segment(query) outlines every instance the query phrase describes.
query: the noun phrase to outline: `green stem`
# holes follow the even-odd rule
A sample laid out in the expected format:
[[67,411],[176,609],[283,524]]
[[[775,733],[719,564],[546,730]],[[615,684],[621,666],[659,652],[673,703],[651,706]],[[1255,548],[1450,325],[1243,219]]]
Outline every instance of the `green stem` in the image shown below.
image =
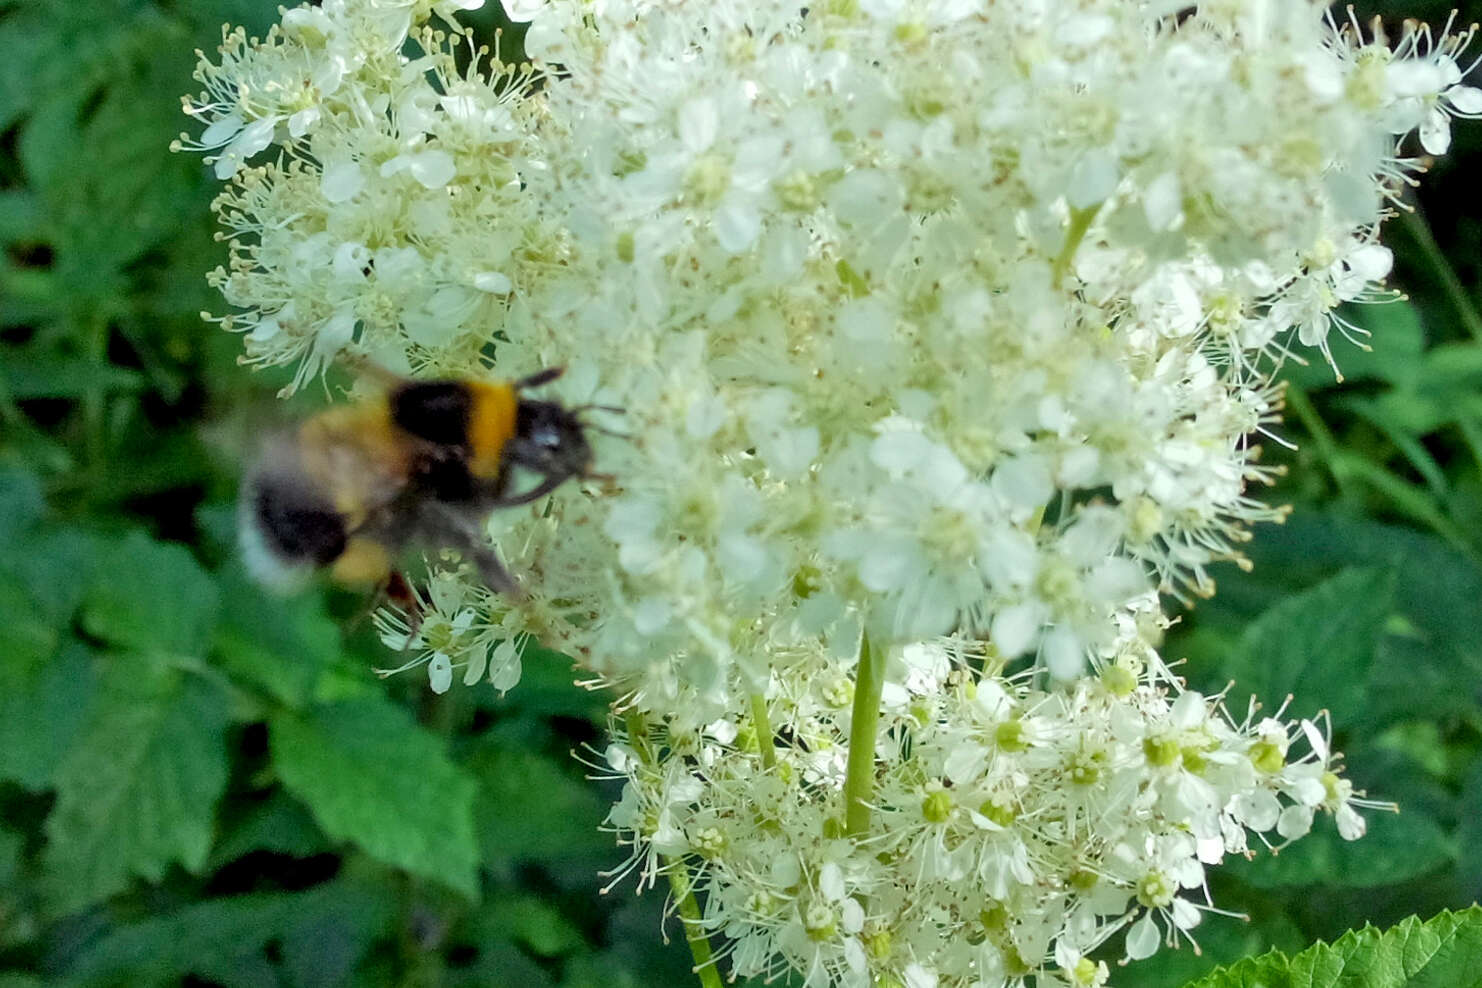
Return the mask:
[[1285,393],[1287,404],[1311,433],[1319,454],[1343,498],[1350,498],[1356,494],[1355,485],[1363,485],[1388,500],[1393,508],[1423,524],[1427,525],[1461,551],[1475,555],[1473,543],[1446,513],[1440,502],[1380,465],[1361,456],[1345,453],[1333,434],[1329,432],[1305,392],[1296,386],[1289,386]]
[[714,960],[710,944],[701,924],[701,913],[689,877],[689,871],[682,861],[674,858],[668,858],[668,872],[672,890],[678,905],[679,914],[694,963],[694,970],[704,988],[724,988]]
[[[89,469],[94,476],[101,476],[105,468],[106,446],[106,392],[100,383],[101,375],[97,375],[94,383],[89,386],[81,397],[84,426],[84,440]],[[86,355],[95,372],[104,368],[107,362],[108,323],[101,314],[94,312],[88,316]]]
[[1065,275],[1069,270],[1076,252],[1098,213],[1101,204],[1081,209],[1071,208],[1069,225],[1066,234],[1066,239],[1061,251],[1054,261],[1052,267],[1052,281],[1055,288],[1060,288]]
[[754,730],[755,730],[764,768],[769,770],[775,768],[777,762],[773,734],[770,724],[769,715],[765,697],[760,693],[752,693],[750,699]]
[[1319,455],[1326,465],[1342,495],[1347,496],[1351,494],[1348,475],[1335,463],[1338,444],[1302,388],[1289,384],[1283,393],[1286,404],[1312,436]]
[[624,723],[628,733],[630,743],[644,764],[652,766],[654,762],[653,756],[647,733],[647,725],[641,712],[631,709],[624,714]]
[[1463,324],[1475,339],[1482,340],[1482,315],[1450,262],[1434,238],[1427,223],[1415,211],[1401,211],[1401,223],[1420,248],[1430,266],[1440,279],[1447,296]]
[[[681,856],[664,856],[665,863],[672,890],[694,963],[694,972],[699,978],[702,988],[724,988],[715,963],[712,950],[701,923],[702,917],[690,880],[690,871]],[[629,738],[629,742],[644,764],[651,767],[656,766],[656,757],[648,735],[646,722],[642,712],[630,710],[623,715]]]
[[884,678],[884,656],[871,648],[867,633],[862,637],[854,693],[845,784],[846,830],[851,837],[860,838],[869,833],[875,769],[875,748]]

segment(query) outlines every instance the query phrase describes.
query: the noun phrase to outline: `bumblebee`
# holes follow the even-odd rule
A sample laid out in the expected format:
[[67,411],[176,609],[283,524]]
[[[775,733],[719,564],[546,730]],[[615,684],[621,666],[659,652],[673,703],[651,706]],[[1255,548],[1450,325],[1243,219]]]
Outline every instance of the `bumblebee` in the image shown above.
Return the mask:
[[[395,559],[407,545],[456,548],[475,565],[484,582],[499,593],[519,597],[519,587],[486,540],[482,523],[494,509],[528,503],[548,494],[571,477],[591,476],[592,451],[577,412],[552,401],[533,400],[524,393],[559,378],[562,368],[552,368],[516,381],[394,379],[391,388],[377,398],[321,412],[271,442],[244,484],[239,510],[244,555],[252,574],[272,585],[293,586],[314,570],[325,569],[339,583],[399,585]],[[534,484],[519,490],[517,477],[525,473],[535,476]]]

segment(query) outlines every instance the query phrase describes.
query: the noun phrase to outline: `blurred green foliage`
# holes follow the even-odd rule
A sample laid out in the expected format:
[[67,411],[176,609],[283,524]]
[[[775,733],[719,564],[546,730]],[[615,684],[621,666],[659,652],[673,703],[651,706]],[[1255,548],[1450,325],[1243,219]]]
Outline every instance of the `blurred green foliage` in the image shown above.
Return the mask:
[[[0,625],[0,986],[60,984],[639,986],[692,984],[682,940],[660,940],[661,894],[600,896],[598,871],[621,860],[599,825],[615,792],[584,779],[571,750],[601,743],[604,699],[572,687],[569,662],[548,652],[526,655],[524,682],[505,699],[474,689],[432,698],[416,675],[379,682],[370,670],[387,659],[363,620],[366,601],[322,591],[291,599],[266,598],[242,573],[232,552],[234,482],[251,433],[288,414],[269,396],[280,382],[236,367],[239,341],[200,322],[199,310],[218,307],[202,277],[221,257],[206,208],[214,186],[197,157],[168,154],[197,46],[211,46],[223,20],[261,31],[276,12],[260,0],[0,0]],[[1374,964],[1437,940],[1436,965],[1478,950],[1476,914],[1438,915],[1474,901],[1482,887],[1482,302],[1482,195],[1474,180],[1482,128],[1459,125],[1456,152],[1428,177],[1415,213],[1390,224],[1404,302],[1358,308],[1349,317],[1376,336],[1373,354],[1338,341],[1342,386],[1324,366],[1288,367],[1291,451],[1265,443],[1291,474],[1271,498],[1295,504],[1290,523],[1258,532],[1251,573],[1221,567],[1221,595],[1185,615],[1166,645],[1195,683],[1243,710],[1251,694],[1307,717],[1326,707],[1356,783],[1404,812],[1370,814],[1370,836],[1347,845],[1331,830],[1215,874],[1215,901],[1250,920],[1210,915],[1198,931],[1202,955],[1183,949],[1113,974],[1118,986],[1171,986],[1273,948],[1294,957],[1316,940],[1338,941],[1304,971],[1363,950]],[[1207,984],[1327,984],[1265,957]],[[1338,940],[1349,929],[1415,916],[1436,920]],[[1409,4],[1403,11],[1442,20],[1449,5]],[[1437,965],[1423,983],[1458,985]]]
[[170,155],[168,142],[186,126],[178,96],[195,91],[193,48],[212,47],[225,20],[261,32],[277,15],[273,3],[106,0],[0,3],[0,521],[0,985],[81,984],[645,986],[689,981],[685,945],[659,938],[662,896],[599,895],[600,871],[622,860],[600,824],[616,792],[587,781],[571,749],[600,743],[605,701],[572,685],[570,662],[549,652],[525,656],[525,679],[507,700],[472,689],[434,699],[416,674],[381,682],[371,671],[388,659],[364,619],[368,601],[325,591],[287,600],[266,596],[244,576],[232,552],[235,480],[253,432],[287,415],[271,395],[284,382],[238,368],[239,340],[200,322],[200,310],[219,307],[203,276],[223,258],[207,206],[216,186],[196,155]]

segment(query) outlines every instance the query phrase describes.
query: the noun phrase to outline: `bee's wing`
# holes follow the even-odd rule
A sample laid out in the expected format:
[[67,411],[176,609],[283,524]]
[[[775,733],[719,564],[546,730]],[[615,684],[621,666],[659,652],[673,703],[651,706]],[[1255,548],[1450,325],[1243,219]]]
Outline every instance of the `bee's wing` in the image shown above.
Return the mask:
[[353,406],[322,413],[300,429],[294,446],[304,475],[319,489],[344,519],[347,535],[365,534],[386,540],[395,549],[406,539],[396,537],[398,528],[405,528],[406,504],[410,496],[410,464],[415,452],[391,430],[380,408]]
[[347,351],[340,354],[339,361],[357,374],[373,382],[379,387],[387,391],[393,390],[407,383],[410,379],[405,375],[391,370],[367,355]]

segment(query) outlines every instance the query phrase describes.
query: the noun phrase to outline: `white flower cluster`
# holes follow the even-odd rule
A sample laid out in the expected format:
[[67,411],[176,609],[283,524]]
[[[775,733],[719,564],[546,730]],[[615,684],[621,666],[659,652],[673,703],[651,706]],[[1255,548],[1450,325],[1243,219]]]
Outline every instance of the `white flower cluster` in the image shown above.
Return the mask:
[[403,603],[406,610],[382,608],[374,614],[374,624],[386,646],[401,652],[411,652],[413,657],[399,668],[375,670],[382,677],[398,674],[416,666],[426,665],[431,689],[440,695],[450,689],[456,670],[464,686],[473,686],[486,678],[501,694],[517,685],[522,673],[522,653],[530,636],[512,622],[513,612],[505,611],[497,618],[486,597],[493,591],[470,595],[461,567],[439,567],[430,572],[425,591],[417,586],[409,587],[412,599]]
[[850,701],[827,660],[803,660],[781,672],[767,705],[780,739],[766,768],[751,722],[723,719],[685,735],[648,731],[608,749],[608,764],[630,780],[609,820],[634,851],[629,865],[650,881],[672,861],[698,861],[695,884],[707,893],[706,926],[728,938],[729,966],[742,977],[800,971],[807,985],[1018,986],[1031,974],[1039,987],[1102,984],[1108,969],[1086,956],[1124,928],[1126,956],[1139,960],[1189,934],[1209,905],[1204,866],[1247,851],[1248,832],[1285,842],[1307,833],[1317,808],[1335,813],[1348,838],[1364,831],[1347,785],[1337,777],[1324,734],[1311,722],[1291,727],[1271,718],[1232,723],[1218,699],[1184,691],[1132,628],[1118,660],[1066,690],[1036,689],[1029,674],[1003,678],[975,644],[954,638],[909,646],[894,657],[877,752],[877,827],[864,841],[846,836],[840,812]]
[[[492,329],[502,325],[512,282],[502,269],[522,239],[518,220],[527,202],[513,158],[529,134],[508,97],[522,93],[531,80],[529,68],[460,74],[457,63],[474,61],[425,23],[430,13],[480,7],[483,0],[379,2],[333,1],[286,10],[265,39],[248,38],[241,28],[225,32],[217,66],[203,57],[196,76],[208,88],[185,106],[187,113],[210,123],[196,141],[184,134],[175,147],[209,151],[218,177],[232,181],[213,206],[230,233],[231,262],[211,278],[237,312],[221,322],[246,333],[247,361],[259,365],[296,364],[295,390],[348,348],[397,370],[434,361],[448,372],[474,367]],[[416,30],[425,55],[412,61],[402,55],[410,30]],[[251,167],[247,161],[275,143],[281,150],[275,161]]]
[[[1210,594],[1209,563],[1237,557],[1252,521],[1281,517],[1245,492],[1270,477],[1253,440],[1279,419],[1275,368],[1303,352],[1326,360],[1340,303],[1377,298],[1391,258],[1377,237],[1390,197],[1448,143],[1450,120],[1482,112],[1457,60],[1472,37],[1407,25],[1399,39],[1334,21],[1312,0],[853,0],[561,0],[505,2],[533,62],[508,65],[470,41],[449,18],[480,0],[327,0],[290,10],[264,40],[229,32],[188,111],[206,126],[194,142],[229,185],[216,204],[232,257],[215,275],[253,364],[296,366],[295,388],[341,357],[420,374],[520,374],[565,364],[562,399],[625,408],[593,430],[598,469],[617,478],[617,494],[568,486],[540,506],[495,514],[490,530],[530,597],[513,608],[451,576],[437,576],[420,629],[383,619],[388,642],[416,647],[438,689],[490,675],[506,689],[520,674],[513,642],[528,634],[567,651],[616,686],[631,720],[653,734],[617,761],[633,781],[614,818],[652,857],[703,860],[709,926],[730,936],[738,971],[801,969],[814,985],[886,974],[906,984],[1000,984],[1054,962],[1079,986],[1103,977],[1083,953],[1131,918],[1129,954],[1198,918],[1173,892],[1201,885],[1201,864],[1245,847],[1244,829],[1295,836],[1318,807],[1336,810],[1347,836],[1360,830],[1317,731],[1305,761],[1282,758],[1296,727],[1229,722],[1160,671],[1156,593]],[[945,668],[888,687],[880,732],[860,728],[851,709],[862,639],[883,654]],[[874,813],[869,834],[843,834],[835,819],[863,784]],[[978,675],[964,653],[1001,665],[1032,656],[1040,679]]]
[[[958,629],[990,636],[1003,656],[1038,654],[1059,678],[1073,677],[1112,640],[1115,613],[1148,588],[1208,594],[1207,564],[1234,556],[1250,521],[1279,515],[1246,497],[1246,484],[1267,478],[1251,442],[1280,408],[1270,377],[1292,335],[1324,352],[1338,303],[1365,296],[1390,265],[1375,236],[1390,187],[1416,168],[1397,142],[1418,127],[1428,148],[1444,147],[1449,118],[1479,108],[1454,59],[1466,40],[1411,30],[1395,47],[1335,28],[1313,2],[1150,3],[946,0],[796,3],[553,2],[516,10],[534,66],[512,67],[423,21],[452,4],[337,0],[291,10],[263,41],[230,33],[189,111],[209,124],[199,141],[232,184],[217,203],[234,253],[217,277],[253,362],[298,364],[298,384],[347,351],[397,369],[476,373],[491,350],[511,376],[554,363],[572,367],[567,395],[624,407],[629,440],[601,440],[598,463],[624,486],[620,498],[557,497],[554,526],[512,536],[539,564],[529,625],[636,691],[656,713],[698,701],[714,716],[767,676],[772,648],[826,637],[847,657],[866,626],[879,642],[906,642]],[[278,160],[247,164],[272,141]]]

